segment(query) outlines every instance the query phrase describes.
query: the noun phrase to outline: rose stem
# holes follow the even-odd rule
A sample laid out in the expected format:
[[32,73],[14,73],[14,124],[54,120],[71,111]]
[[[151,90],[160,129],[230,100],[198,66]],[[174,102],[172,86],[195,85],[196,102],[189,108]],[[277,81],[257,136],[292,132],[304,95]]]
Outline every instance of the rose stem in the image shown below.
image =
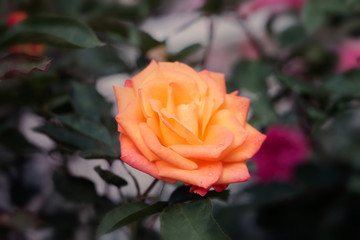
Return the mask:
[[208,17],[209,21],[209,28],[208,43],[206,48],[205,51],[201,64],[203,68],[206,68],[206,66],[209,54],[210,54],[212,45],[213,44],[214,34],[214,21],[212,16],[210,16]]
[[236,18],[240,26],[244,32],[245,36],[249,39],[254,46],[259,51],[261,55],[263,55],[265,51],[264,50],[262,47],[261,43],[258,40],[247,26],[244,21],[245,20],[236,14]]
[[121,161],[123,165],[124,168],[128,174],[129,174],[133,181],[135,185],[137,193],[137,196],[141,195],[140,194],[140,188],[137,180],[133,175],[128,169],[123,161]]
[[141,200],[147,197],[148,194],[156,184],[159,180],[158,179],[154,179],[153,181],[145,191],[140,197],[140,201]]

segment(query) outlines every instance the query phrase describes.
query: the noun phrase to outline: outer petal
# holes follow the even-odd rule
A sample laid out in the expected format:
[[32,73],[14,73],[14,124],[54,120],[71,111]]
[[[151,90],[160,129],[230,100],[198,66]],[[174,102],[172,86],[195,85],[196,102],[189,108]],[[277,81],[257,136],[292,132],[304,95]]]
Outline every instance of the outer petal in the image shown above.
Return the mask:
[[177,168],[165,162],[161,161],[157,161],[156,164],[159,171],[160,177],[164,177],[168,178],[177,179],[184,182],[186,184],[190,184],[198,186],[204,188],[209,188],[216,182],[217,182],[222,172],[222,164],[219,162],[209,162],[205,164],[199,165],[199,168],[194,170],[186,170]]
[[132,78],[133,87],[134,87],[136,93],[137,95],[137,91],[147,80],[152,79],[149,77],[151,77],[158,72],[158,65],[156,61],[152,60],[150,64],[144,69]]
[[212,72],[205,70],[200,72],[199,73],[199,74],[206,82],[208,86],[208,96],[212,97],[214,100],[214,110],[221,106],[223,103],[225,99],[226,92],[225,79],[223,74]]
[[167,162],[171,164],[175,167],[183,169],[188,169],[190,170],[198,168],[197,164],[192,161],[181,156],[175,152],[170,149],[165,147],[161,144],[156,136],[150,128],[144,123],[140,123],[139,128],[140,126],[140,131],[145,142],[151,151],[159,157],[159,159]]
[[212,118],[209,124],[214,124],[223,126],[230,130],[234,135],[234,139],[231,145],[224,155],[229,153],[231,151],[240,146],[246,139],[248,135],[247,131],[232,112],[226,109],[224,109],[217,111],[217,112]]
[[216,185],[224,185],[232,183],[236,183],[240,182],[247,181],[250,177],[247,166],[245,162],[242,162],[238,163],[228,163],[223,165],[223,170],[222,174],[220,178],[216,183]]
[[139,99],[136,99],[130,103],[125,109],[125,110],[120,113],[115,117],[120,127],[121,133],[126,134],[141,152],[145,157],[151,161],[157,160],[157,156],[152,153],[145,143],[141,135],[139,127],[139,122],[145,122],[145,119],[142,114]]
[[122,160],[126,163],[134,168],[146,173],[156,178],[159,178],[158,171],[156,166],[155,163],[151,162],[143,156],[137,148],[128,137],[123,134],[120,134],[121,150],[121,160]]
[[227,109],[234,113],[240,123],[242,123],[244,127],[245,126],[247,118],[250,102],[248,98],[240,96],[236,96],[238,92],[233,92],[235,93],[228,94],[226,95],[224,104],[221,109]]
[[209,190],[211,188],[204,188],[192,185],[189,191],[189,192],[194,193],[196,193],[202,196],[205,196]]
[[194,80],[197,86],[197,91],[199,92],[200,96],[205,96],[207,89],[207,85],[198,74],[194,69],[185,64],[177,62],[173,63],[167,62],[160,62],[159,65],[159,69],[164,72],[164,75],[171,74],[171,76],[175,79],[179,79],[180,76],[182,78],[187,77],[185,78]]
[[257,130],[250,125],[246,124],[245,128],[249,134],[244,143],[238,148],[229,154],[223,161],[226,162],[235,162],[244,161],[250,158],[258,151],[266,137],[266,136],[257,131]]
[[208,127],[206,138],[205,138],[204,145],[173,145],[169,147],[186,158],[197,159],[215,161],[219,161],[219,158],[223,151],[229,147],[232,142],[234,137],[231,131],[224,127],[219,125],[212,125]]
[[128,87],[113,86],[113,88],[115,95],[118,111],[118,113],[121,113],[130,103],[135,97],[135,95],[133,89]]

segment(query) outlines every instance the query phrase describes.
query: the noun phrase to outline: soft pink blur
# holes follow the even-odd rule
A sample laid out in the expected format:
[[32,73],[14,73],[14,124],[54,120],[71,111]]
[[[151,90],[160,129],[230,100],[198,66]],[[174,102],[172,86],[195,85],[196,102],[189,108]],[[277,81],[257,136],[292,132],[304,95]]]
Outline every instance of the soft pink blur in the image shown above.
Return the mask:
[[247,17],[253,13],[258,11],[259,10],[265,9],[270,10],[272,14],[275,14],[283,11],[290,10],[296,10],[301,9],[303,5],[304,5],[306,0],[250,0],[244,4],[240,6],[239,11],[239,12],[242,17]]
[[255,61],[259,59],[261,55],[259,50],[253,40],[247,38],[241,42],[239,46],[240,54],[240,55],[244,60]]
[[347,71],[351,69],[358,68],[360,68],[360,39],[354,39],[350,40],[346,40],[339,46],[338,51],[338,62],[336,68],[337,72],[342,72]]
[[276,180],[279,181],[288,182],[293,179],[294,168],[300,163],[306,160],[310,153],[310,146],[303,132],[296,128],[279,125],[274,125],[267,130],[267,138],[258,152],[253,158],[257,166],[256,176],[258,177],[261,182],[267,182]]

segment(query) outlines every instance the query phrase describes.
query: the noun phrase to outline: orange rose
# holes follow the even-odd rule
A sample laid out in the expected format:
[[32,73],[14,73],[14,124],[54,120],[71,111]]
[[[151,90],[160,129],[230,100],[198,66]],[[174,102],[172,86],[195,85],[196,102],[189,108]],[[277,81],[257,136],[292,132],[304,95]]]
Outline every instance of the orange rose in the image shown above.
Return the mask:
[[[45,45],[41,44],[22,44],[20,45],[16,45],[11,47],[10,50],[13,52],[21,53],[25,53],[29,55],[38,56],[42,55],[45,49]],[[17,11],[13,12],[7,16],[7,23],[8,27],[12,27],[16,24],[22,21],[28,17],[27,13],[25,12],[20,11]]]
[[191,191],[204,196],[211,187],[218,191],[222,191],[231,183],[247,181],[250,177],[245,161],[250,158],[257,152],[266,137],[246,122],[249,105],[249,99],[237,96],[237,92],[226,94],[224,75],[208,71],[197,72],[188,66],[178,62],[173,63],[152,61],[148,67],[125,83],[125,87],[114,86],[118,110],[117,119],[120,136],[122,160],[131,166],[156,178],[168,182],[181,181],[188,185],[192,184]]

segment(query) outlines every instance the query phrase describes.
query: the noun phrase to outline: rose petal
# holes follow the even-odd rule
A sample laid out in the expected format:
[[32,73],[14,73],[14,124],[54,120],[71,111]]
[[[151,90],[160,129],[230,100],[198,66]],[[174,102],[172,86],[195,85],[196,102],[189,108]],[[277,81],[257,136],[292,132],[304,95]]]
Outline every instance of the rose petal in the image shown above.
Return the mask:
[[158,171],[156,166],[155,163],[151,162],[142,155],[142,154],[128,137],[123,134],[120,134],[121,150],[121,160],[131,166],[156,178],[159,178]]
[[159,64],[159,68],[164,74],[164,76],[171,77],[172,81],[176,79],[180,80],[175,82],[182,82],[184,81],[180,79],[191,79],[196,82],[197,88],[194,89],[198,91],[198,92],[200,96],[205,96],[205,95],[207,91],[207,85],[198,74],[194,69],[185,64],[177,62],[173,63],[169,62],[160,62]]
[[222,109],[222,110],[217,111],[213,116],[210,121],[209,124],[220,125],[225,127],[231,131],[233,133],[234,137],[233,141],[231,145],[223,155],[223,156],[241,145],[246,139],[248,135],[247,131],[232,112],[226,109]]
[[133,87],[135,90],[136,94],[137,94],[138,89],[148,80],[152,78],[154,75],[158,74],[158,65],[156,61],[152,60],[148,66],[132,78]]
[[179,181],[183,181],[184,183],[189,184],[195,185],[204,188],[210,188],[214,183],[218,181],[222,171],[222,164],[219,162],[208,162],[204,164],[199,165],[198,169],[192,170],[179,169],[163,161],[158,161],[155,163],[159,171],[159,175],[162,177],[166,177],[174,179],[178,179]]
[[[162,108],[160,101],[150,100],[150,104],[152,108],[158,115],[160,120],[171,132],[176,134],[179,137],[191,144],[202,144],[202,141],[181,123],[175,116],[170,113],[164,108]],[[179,144],[183,142],[179,138],[179,141],[175,142],[174,141],[171,145],[175,144]],[[160,126],[161,129],[166,131],[166,129],[162,129],[161,124]],[[165,135],[164,135],[162,136],[166,136],[164,140],[169,136]]]
[[121,113],[135,97],[135,95],[133,89],[128,87],[113,86],[113,88],[115,95],[118,112]]
[[250,103],[250,101],[247,97],[237,96],[237,91],[232,93],[225,96],[225,101],[223,107],[222,105],[222,109],[227,109],[234,113],[240,123],[242,123],[244,127],[245,126]]
[[133,100],[125,109],[116,116],[116,119],[120,128],[120,132],[128,136],[135,145],[141,152],[145,157],[151,161],[157,160],[157,156],[152,153],[145,143],[141,135],[139,127],[139,122],[145,122],[145,119],[142,114],[140,104],[138,99]]
[[250,174],[249,174],[247,166],[245,162],[239,162],[241,163],[236,162],[238,163],[229,163],[223,164],[223,169],[222,174],[218,181],[217,180],[216,185],[221,185],[225,184],[236,183],[246,181],[250,178]]
[[244,161],[250,158],[258,151],[266,137],[266,136],[257,131],[257,130],[250,125],[246,124],[245,128],[248,133],[248,136],[242,145],[238,148],[229,154],[223,161],[226,162],[235,162]]
[[215,191],[220,192],[221,192],[227,188],[228,186],[228,184],[224,184],[220,185],[215,185],[211,186],[213,187]]
[[202,197],[206,195],[210,188],[204,188],[192,185],[189,191],[189,192],[198,194],[202,196]]
[[192,161],[181,156],[175,152],[170,149],[165,147],[161,144],[156,136],[148,126],[144,123],[140,123],[140,126],[139,124],[141,134],[146,144],[153,153],[157,155],[160,159],[167,162],[175,167],[183,169],[187,169],[190,170],[195,169],[199,166],[198,165]]
[[230,146],[234,138],[233,133],[226,128],[222,126],[218,125],[212,125],[208,127],[206,138],[205,138],[204,145],[173,145],[169,147],[186,158],[197,159],[213,161],[219,161],[219,158],[222,152]]
[[196,136],[198,135],[198,118],[197,105],[193,102],[189,104],[182,104],[177,106],[176,109],[176,118],[189,130]]
[[208,94],[206,94],[214,99],[214,110],[218,109],[223,103],[225,99],[226,91],[225,81],[224,74],[217,73],[208,71],[204,70],[198,73],[201,76],[208,86]]

